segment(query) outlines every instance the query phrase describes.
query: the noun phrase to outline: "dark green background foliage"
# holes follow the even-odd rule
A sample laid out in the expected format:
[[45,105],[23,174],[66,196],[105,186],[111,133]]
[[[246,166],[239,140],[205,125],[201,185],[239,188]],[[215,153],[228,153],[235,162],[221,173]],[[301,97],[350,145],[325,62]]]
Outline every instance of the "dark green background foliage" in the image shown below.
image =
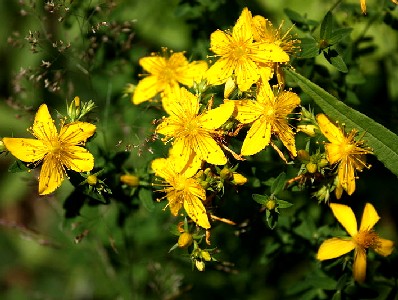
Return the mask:
[[[287,180],[297,176],[297,168],[283,164],[275,152],[270,148],[240,164],[238,171],[248,177],[249,182],[237,189],[225,189],[216,214],[234,221],[236,226],[216,223],[212,229],[211,246],[217,248],[216,263],[207,263],[205,273],[193,270],[189,257],[180,249],[167,253],[178,239],[171,232],[175,231],[176,221],[162,203],[157,203],[149,185],[133,189],[123,189],[117,177],[127,171],[139,175],[143,183],[151,181],[147,165],[152,159],[166,155],[166,148],[151,136],[154,128],[152,121],[162,114],[147,103],[134,107],[123,91],[127,83],[137,83],[142,72],[137,59],[165,47],[186,53],[190,59],[205,59],[208,54],[210,34],[217,29],[225,29],[233,25],[245,5],[256,15],[260,14],[274,22],[276,28],[283,19],[285,31],[295,22],[292,34],[302,40],[302,51],[291,61],[296,71],[347,105],[382,124],[394,133],[398,133],[398,51],[398,9],[389,1],[368,1],[368,15],[362,16],[358,1],[337,1],[338,5],[322,0],[249,1],[227,0],[43,1],[0,1],[0,14],[3,25],[0,29],[0,136],[28,137],[26,130],[31,124],[37,107],[45,101],[51,110],[65,116],[67,103],[77,95],[84,101],[92,99],[97,104],[91,119],[98,125],[97,134],[88,147],[97,159],[95,171],[101,171],[99,177],[113,192],[96,198],[82,186],[72,188],[83,179],[73,174],[52,197],[37,197],[37,171],[13,173],[6,172],[14,160],[10,155],[0,157],[0,299],[223,299],[394,299],[397,294],[397,252],[385,259],[369,254],[368,282],[360,286],[351,281],[350,255],[320,264],[314,257],[323,239],[345,234],[324,204],[311,197],[311,190],[283,189],[274,181],[282,172]],[[368,157],[372,168],[361,173],[353,197],[344,196],[340,201],[351,206],[359,217],[366,201],[373,203],[381,217],[377,230],[383,237],[397,241],[398,184],[396,176],[374,157]],[[307,90],[308,85],[291,74],[287,78],[288,87],[300,94],[303,106],[320,112],[326,107]],[[261,208],[261,197],[252,194],[272,196],[280,200],[279,215],[270,215]],[[298,134],[298,148],[305,148],[306,138]]]

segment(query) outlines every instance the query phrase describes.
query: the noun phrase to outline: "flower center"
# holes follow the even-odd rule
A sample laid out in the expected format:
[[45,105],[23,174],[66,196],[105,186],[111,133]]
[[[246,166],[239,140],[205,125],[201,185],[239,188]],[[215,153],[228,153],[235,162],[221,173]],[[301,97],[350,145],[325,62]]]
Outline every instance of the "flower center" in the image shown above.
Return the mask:
[[174,81],[175,74],[175,70],[170,66],[166,66],[161,73],[160,75],[159,73],[159,80],[167,83],[172,81],[173,79]]
[[176,191],[180,192],[184,190],[185,190],[186,186],[186,178],[185,178],[181,176],[177,176],[175,182],[174,187]]
[[243,44],[233,44],[231,48],[232,48],[231,55],[235,60],[239,60],[244,57],[245,57],[247,53],[246,48],[247,47]]
[[363,248],[367,249],[368,248],[372,248],[374,249],[378,247],[380,243],[379,238],[379,237],[375,231],[371,230],[366,230],[362,231],[359,231],[357,235],[354,238],[356,244]]

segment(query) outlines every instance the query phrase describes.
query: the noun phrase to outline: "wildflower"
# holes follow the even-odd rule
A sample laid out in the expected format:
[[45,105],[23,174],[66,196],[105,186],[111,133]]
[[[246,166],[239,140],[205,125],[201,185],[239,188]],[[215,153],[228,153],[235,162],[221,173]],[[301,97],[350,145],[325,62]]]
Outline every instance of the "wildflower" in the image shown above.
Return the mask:
[[198,82],[201,80],[202,76],[208,67],[206,61],[196,61],[189,63],[183,52],[178,52],[176,53],[172,53],[169,58],[161,56],[155,55],[148,57],[141,58],[138,63],[150,74],[141,80],[140,80],[134,91],[132,101],[136,105],[148,100],[161,92],[167,92],[171,90],[178,89],[180,83],[189,87],[192,87],[195,81]]
[[208,69],[206,77],[209,84],[221,84],[226,82],[234,74],[236,78],[237,85],[241,91],[247,91],[260,77],[260,71],[257,63],[286,62],[289,60],[289,56],[278,46],[273,43],[254,42],[253,38],[252,21],[252,16],[250,11],[245,7],[232,30],[232,32],[217,30],[211,34],[211,50],[220,58]]
[[300,99],[295,93],[288,91],[284,91],[274,96],[273,91],[268,83],[263,83],[259,88],[256,101],[252,100],[247,100],[233,101],[236,103],[237,113],[236,119],[243,124],[252,124],[243,143],[241,151],[241,155],[253,155],[264,149],[270,142],[271,134],[276,134],[287,148],[291,152],[293,156],[297,156],[294,137],[294,133],[288,122],[288,116],[294,108],[300,104]]
[[391,254],[393,250],[393,241],[381,238],[380,238],[373,228],[380,218],[372,204],[366,202],[359,229],[357,231],[357,222],[354,214],[351,208],[346,205],[332,203],[330,206],[334,215],[342,226],[344,227],[351,237],[349,238],[332,238],[323,242],[320,247],[317,254],[317,259],[322,261],[339,257],[353,250],[354,250],[353,275],[355,280],[359,282],[364,282],[366,275],[366,252],[369,247],[377,253],[385,257]]
[[165,186],[163,190],[166,194],[171,213],[176,217],[183,206],[188,216],[196,223],[200,226],[206,229],[210,228],[210,224],[207,215],[203,202],[206,198],[206,192],[196,179],[192,177],[196,173],[197,169],[191,168],[178,173],[174,160],[161,158],[159,159],[155,159],[152,163],[152,168],[155,172],[155,175],[164,179]]
[[365,158],[365,154],[369,154],[372,152],[368,149],[364,148],[364,143],[362,140],[356,141],[355,138],[358,132],[356,129],[352,129],[350,133],[347,134],[330,121],[325,114],[317,114],[317,121],[322,134],[331,142],[325,144],[326,156],[330,164],[338,164],[338,184],[336,190],[336,197],[339,199],[342,193],[342,188],[346,191],[348,195],[352,195],[355,190],[355,171],[361,171],[365,167],[369,168],[370,166],[366,164]]
[[163,99],[163,105],[165,110],[170,116],[164,119],[156,128],[156,132],[165,135],[166,139],[173,139],[172,150],[182,167],[195,156],[212,164],[221,165],[226,163],[227,159],[221,148],[214,139],[215,135],[220,134],[215,130],[229,119],[234,110],[234,103],[225,103],[214,109],[209,110],[203,113],[199,113],[199,99],[184,88],[182,88],[177,92],[169,95]]
[[296,39],[292,39],[289,33],[292,27],[284,34],[282,36],[282,27],[283,23],[276,29],[274,28],[272,22],[259,15],[255,15],[252,20],[252,25],[253,35],[254,41],[259,42],[266,44],[271,44],[278,47],[280,53],[280,57],[285,59],[276,59],[272,61],[265,63],[259,63],[260,69],[261,77],[264,81],[268,81],[272,76],[275,71],[278,78],[278,82],[283,82],[282,75],[278,67],[279,63],[285,62],[286,56],[291,54],[295,51],[299,49],[298,44],[300,41]]
[[[361,8],[363,14],[366,14],[366,0],[360,0],[360,4]],[[398,4],[398,1],[396,0],[392,0],[390,1],[396,4]]]
[[178,239],[178,247],[182,248],[186,248],[190,246],[193,242],[193,237],[191,233],[187,232],[182,232]]
[[34,121],[33,125],[29,130],[37,139],[21,138],[4,138],[3,141],[6,147],[15,157],[24,162],[31,163],[43,162],[39,178],[39,195],[50,194],[61,185],[66,173],[66,169],[71,169],[77,172],[83,172],[92,170],[94,166],[94,158],[91,153],[82,147],[88,138],[94,134],[96,126],[92,124],[84,122],[73,122],[62,126],[59,135],[46,105],[42,104],[39,108]]

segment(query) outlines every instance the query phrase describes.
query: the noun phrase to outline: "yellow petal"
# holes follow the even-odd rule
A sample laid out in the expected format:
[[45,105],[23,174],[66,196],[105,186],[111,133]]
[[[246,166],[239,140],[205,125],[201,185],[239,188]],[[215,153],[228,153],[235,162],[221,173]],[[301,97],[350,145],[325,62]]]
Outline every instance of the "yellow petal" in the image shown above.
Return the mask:
[[252,25],[252,15],[250,11],[249,11],[247,7],[245,7],[242,11],[242,12],[235,25],[234,24],[232,35],[235,40],[239,41],[250,42],[253,40]]
[[354,278],[356,281],[361,283],[365,281],[366,275],[366,253],[364,249],[360,248],[356,248],[355,250],[353,268],[353,274]]
[[293,156],[297,156],[297,153],[295,143],[295,138],[293,130],[289,125],[286,120],[278,120],[280,121],[274,123],[274,127],[273,129],[275,134],[277,134],[280,139],[285,146],[290,152]]
[[318,251],[317,255],[317,259],[322,261],[324,260],[336,258],[341,256],[351,251],[355,248],[355,243],[350,239],[345,240],[345,239],[336,238],[332,238],[332,239],[325,240],[321,245]]
[[167,198],[169,203],[169,207],[171,212],[175,217],[176,215],[177,217],[178,213],[182,207],[184,202],[183,193],[180,191],[173,190],[167,193]]
[[195,223],[204,228],[207,229],[211,227],[208,218],[205,207],[200,199],[192,195],[187,195],[187,199],[186,197],[184,203],[184,208],[188,215]]
[[154,171],[156,176],[162,177],[162,178],[166,179],[167,182],[169,178],[168,174],[169,168],[169,167],[167,159],[163,158],[159,158],[154,160],[151,162],[151,167]]
[[257,62],[261,63],[265,63],[274,62],[281,63],[288,62],[289,60],[289,56],[282,48],[275,44],[274,44],[266,42],[264,43],[258,43],[258,48],[250,57]]
[[197,115],[199,111],[199,102],[198,97],[194,95],[184,88],[180,88],[178,89],[174,88],[171,92],[166,95],[162,100],[163,106],[165,110],[169,115],[174,116],[179,119],[184,120],[187,118],[191,118]]
[[94,166],[94,158],[92,154],[87,150],[81,147],[77,146],[68,146],[64,151],[59,159],[66,168],[73,170],[77,172],[87,172],[92,170]]
[[361,9],[363,14],[366,14],[366,0],[360,0]]
[[46,147],[41,140],[32,139],[18,138],[10,138],[4,137],[3,142],[9,152],[18,159],[25,162],[32,162],[39,161],[44,158],[44,156],[50,151]]
[[358,231],[357,230],[357,224],[355,216],[351,208],[347,205],[331,203],[330,206],[335,217],[346,230],[352,237],[356,235]]
[[201,115],[199,119],[202,125],[202,127],[210,130],[213,129],[217,129],[227,121],[231,116],[235,108],[235,103],[232,101],[227,101],[219,106],[219,107],[210,110]]
[[32,132],[35,137],[40,140],[49,141],[56,139],[57,139],[58,135],[57,130],[55,126],[54,121],[51,117],[46,104],[42,104],[39,108],[36,114],[33,126],[32,127]]
[[61,143],[71,145],[76,145],[83,144],[90,137],[95,133],[96,127],[96,126],[90,123],[84,122],[75,122],[67,124],[61,128],[59,136],[59,139]]
[[326,145],[325,143],[325,147],[327,159],[330,163],[331,164],[333,164],[338,162],[343,158],[343,154],[341,150],[340,144],[327,143]]
[[221,57],[208,69],[205,75],[209,85],[219,85],[225,82],[231,77],[233,73],[235,68],[235,64],[234,61],[227,58]]
[[390,255],[392,252],[394,248],[394,243],[393,241],[381,238],[379,238],[378,241],[379,243],[377,247],[373,249],[375,250],[375,252],[385,257]]
[[[189,142],[185,139],[175,139],[172,145],[172,149],[171,151],[173,154],[173,162],[175,165],[175,170],[183,170],[187,165],[195,154],[194,151],[197,150],[198,145],[192,145],[187,143]],[[199,160],[203,158],[199,155],[198,154]]]
[[360,227],[360,231],[363,231],[372,229],[377,222],[378,222],[380,218],[377,212],[374,207],[371,203],[366,203],[362,216]]
[[44,195],[49,194],[56,190],[61,184],[64,178],[64,170],[61,164],[58,159],[49,154],[44,160],[41,170],[39,178],[39,194]]
[[190,87],[192,86],[194,82],[200,82],[203,77],[204,79],[205,72],[207,71],[208,67],[207,62],[203,61],[194,61],[188,64],[188,66],[182,70],[178,72],[177,76],[177,80],[181,83]]
[[321,131],[324,136],[332,143],[334,144],[338,144],[342,143],[345,139],[345,137],[343,133],[335,124],[330,121],[326,115],[322,114],[318,114],[316,117],[318,123]]
[[167,64],[167,62],[165,58],[160,56],[150,56],[148,57],[144,57],[139,60],[139,64],[143,67],[144,70],[151,74],[157,75],[163,72]]
[[193,142],[192,148],[196,153],[200,159],[207,161],[209,163],[217,165],[223,165],[227,163],[227,159],[224,153],[221,148],[213,138],[208,134],[202,134],[196,138]]
[[231,36],[220,30],[217,30],[211,34],[210,38],[210,42],[211,48],[210,46],[211,51],[217,54],[218,55],[223,56],[229,54],[231,41]]
[[338,173],[339,183],[347,193],[348,195],[352,195],[355,190],[356,186],[355,181],[355,172],[354,167],[349,158],[345,158],[341,160],[341,161],[338,168]]
[[241,91],[246,91],[255,83],[259,80],[260,76],[256,63],[251,60],[250,58],[242,57],[237,65],[235,69],[236,81],[238,86]]
[[239,101],[235,101],[234,100],[237,111],[236,119],[240,122],[244,124],[248,124],[253,122],[260,118],[260,116],[262,116],[264,108],[258,101],[248,100],[237,100]]
[[172,117],[164,118],[160,124],[156,127],[156,133],[159,133],[164,135],[168,137],[171,136],[172,136],[178,131],[180,127],[179,123],[179,119],[178,119],[174,116]]
[[277,106],[277,110],[279,111],[281,110],[287,113],[289,113],[293,111],[299,104],[300,106],[300,100],[299,96],[295,93],[289,91],[285,91],[279,94],[276,102]]
[[135,89],[134,92],[132,100],[133,104],[137,105],[150,99],[154,97],[157,93],[161,91],[161,90],[158,85],[158,78],[155,76],[150,75],[140,80]]
[[271,125],[263,120],[259,119],[253,123],[247,134],[242,146],[241,154],[246,156],[249,155],[253,155],[259,152],[265,148],[269,144],[271,135]]

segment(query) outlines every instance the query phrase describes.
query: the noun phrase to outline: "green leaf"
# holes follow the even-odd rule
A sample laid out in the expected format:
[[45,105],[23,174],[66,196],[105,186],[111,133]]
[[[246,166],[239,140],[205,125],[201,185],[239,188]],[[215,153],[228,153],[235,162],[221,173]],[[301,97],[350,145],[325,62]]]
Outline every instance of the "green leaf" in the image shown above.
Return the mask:
[[348,72],[348,69],[341,55],[335,50],[331,50],[329,51],[324,53],[325,58],[337,69],[341,72],[346,73]]
[[277,207],[280,208],[288,208],[292,206],[293,204],[289,202],[282,200],[276,200],[277,204]]
[[286,179],[286,174],[283,172],[278,175],[278,176],[274,181],[272,184],[271,189],[271,193],[274,195],[276,195],[284,188]]
[[332,119],[345,124],[348,130],[355,128],[362,132],[365,132],[365,138],[368,144],[373,150],[374,155],[393,173],[398,176],[398,136],[383,126],[372,119],[348,106],[334,97],[317,85],[301,75],[290,69],[285,70],[306,94],[313,98],[316,104]]
[[276,226],[278,221],[279,215],[275,210],[269,211],[271,210],[266,210],[266,220],[268,225],[270,229],[274,229]]
[[333,31],[333,17],[331,12],[329,11],[328,11],[323,20],[321,24],[320,31],[320,38],[328,40],[331,35]]
[[147,210],[151,212],[155,207],[152,196],[153,193],[149,190],[142,188],[139,191],[138,196],[142,204]]
[[320,52],[319,44],[318,43],[315,39],[311,38],[301,38],[300,41],[300,46],[301,50],[298,54],[299,57],[302,58],[310,58],[318,56]]
[[13,173],[24,172],[30,170],[26,165],[26,164],[19,160],[17,160],[13,163],[12,163],[8,170],[9,172]]
[[328,39],[327,39],[329,44],[331,45],[335,44],[339,42],[351,33],[353,29],[351,28],[341,28],[332,32]]
[[253,194],[252,196],[253,200],[262,205],[263,205],[268,201],[269,197],[270,196],[265,195]]

